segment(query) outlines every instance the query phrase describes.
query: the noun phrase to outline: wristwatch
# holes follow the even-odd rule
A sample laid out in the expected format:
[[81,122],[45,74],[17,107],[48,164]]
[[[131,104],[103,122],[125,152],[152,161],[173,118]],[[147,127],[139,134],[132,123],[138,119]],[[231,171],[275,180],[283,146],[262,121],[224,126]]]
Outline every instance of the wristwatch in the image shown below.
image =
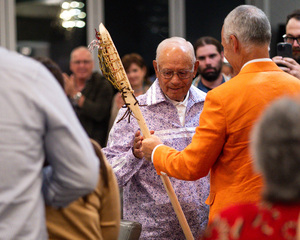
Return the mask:
[[77,92],[72,98],[72,103],[74,106],[78,106],[79,99],[81,98],[82,94],[81,92]]

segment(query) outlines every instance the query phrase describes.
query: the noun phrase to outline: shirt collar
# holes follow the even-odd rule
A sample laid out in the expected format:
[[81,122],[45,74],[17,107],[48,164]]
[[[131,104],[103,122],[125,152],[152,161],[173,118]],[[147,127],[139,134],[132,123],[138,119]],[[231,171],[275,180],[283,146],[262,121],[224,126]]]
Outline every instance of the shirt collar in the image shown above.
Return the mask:
[[243,65],[241,69],[242,69],[247,65],[254,62],[270,62],[271,60],[271,62],[273,61],[269,58],[260,58],[258,59],[254,59],[247,62]]
[[173,102],[171,103],[175,106],[179,105],[183,105],[183,106],[187,107],[188,99],[189,95],[189,91],[188,91],[186,96],[184,100],[181,102],[176,101],[172,100],[166,95],[165,95],[167,99],[171,102]]
[[[145,104],[149,106],[152,105],[157,104],[161,102],[168,101],[168,100],[161,89],[159,85],[159,83],[158,79],[156,79],[148,90],[146,94],[144,99],[140,99],[143,100],[139,103],[144,104]],[[187,101],[187,105],[189,101],[188,99],[192,99],[193,102],[203,102],[205,99],[206,95],[207,94],[196,87],[192,85],[188,92],[189,92],[186,97],[184,101]],[[138,99],[140,97],[139,95]]]

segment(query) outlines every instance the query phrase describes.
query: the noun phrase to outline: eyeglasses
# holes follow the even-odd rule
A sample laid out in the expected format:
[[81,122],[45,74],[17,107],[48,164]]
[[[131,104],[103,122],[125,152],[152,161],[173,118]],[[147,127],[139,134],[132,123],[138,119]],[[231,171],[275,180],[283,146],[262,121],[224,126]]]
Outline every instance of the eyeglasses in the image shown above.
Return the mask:
[[79,65],[81,63],[86,64],[84,65],[91,63],[91,60],[83,60],[81,61],[79,60],[75,61],[72,61],[73,64]]
[[300,37],[296,37],[288,36],[285,34],[282,36],[285,42],[293,44],[295,40],[297,40],[295,41],[299,44],[297,45],[300,45]]
[[192,74],[195,71],[191,70],[181,70],[177,72],[171,70],[165,69],[161,71],[160,71],[165,79],[172,79],[174,75],[174,74],[178,74],[176,75],[181,79],[186,79],[190,78]]

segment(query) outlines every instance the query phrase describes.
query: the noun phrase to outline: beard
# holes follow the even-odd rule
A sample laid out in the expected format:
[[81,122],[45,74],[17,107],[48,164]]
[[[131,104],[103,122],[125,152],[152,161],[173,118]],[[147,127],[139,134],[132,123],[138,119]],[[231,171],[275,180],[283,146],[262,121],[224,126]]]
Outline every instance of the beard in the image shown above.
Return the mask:
[[211,72],[204,72],[200,73],[203,78],[208,81],[211,82],[215,81],[219,76],[221,72],[221,69],[211,68],[206,68],[205,70],[209,69],[213,69],[215,71]]
[[[215,68],[211,67],[208,67],[202,70],[201,68],[199,72],[202,77],[206,80],[210,82],[212,82],[216,80],[219,76],[221,74],[222,66],[223,63],[221,59],[220,61],[216,67]],[[214,70],[210,72],[205,72],[209,69]]]

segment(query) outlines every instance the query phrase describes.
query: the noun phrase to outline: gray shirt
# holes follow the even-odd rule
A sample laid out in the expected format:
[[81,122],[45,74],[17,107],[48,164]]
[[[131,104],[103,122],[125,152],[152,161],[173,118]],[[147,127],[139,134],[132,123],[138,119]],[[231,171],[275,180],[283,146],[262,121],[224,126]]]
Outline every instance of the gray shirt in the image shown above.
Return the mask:
[[[48,70],[38,62],[0,47],[0,239],[48,239],[45,225],[43,191],[46,203],[59,207],[64,206],[81,196],[87,194],[97,186],[99,163],[87,136],[80,124],[69,102],[62,89]],[[50,165],[43,180],[43,163],[46,158]]]

